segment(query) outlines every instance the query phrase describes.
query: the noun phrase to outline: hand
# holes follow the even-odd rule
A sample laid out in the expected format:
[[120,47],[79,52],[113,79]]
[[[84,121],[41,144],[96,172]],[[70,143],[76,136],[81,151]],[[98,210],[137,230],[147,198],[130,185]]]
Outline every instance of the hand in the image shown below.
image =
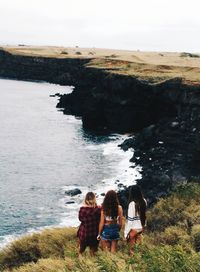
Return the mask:
[[99,234],[97,237],[98,242],[100,239],[101,239]]

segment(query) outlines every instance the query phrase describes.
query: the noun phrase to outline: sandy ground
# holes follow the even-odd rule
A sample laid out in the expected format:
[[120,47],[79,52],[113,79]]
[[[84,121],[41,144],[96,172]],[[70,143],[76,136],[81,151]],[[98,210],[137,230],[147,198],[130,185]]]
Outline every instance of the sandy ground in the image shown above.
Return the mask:
[[70,47],[36,46],[28,46],[20,45],[18,46],[5,46],[3,48],[13,54],[60,58],[84,58],[91,59],[88,66],[92,67],[109,69],[111,72],[130,75],[133,75],[142,79],[149,80],[152,82],[157,82],[176,77],[180,77],[184,79],[184,81],[194,84],[200,84],[200,54],[195,54],[189,55],[182,52],[150,52],[134,51],[107,49]]

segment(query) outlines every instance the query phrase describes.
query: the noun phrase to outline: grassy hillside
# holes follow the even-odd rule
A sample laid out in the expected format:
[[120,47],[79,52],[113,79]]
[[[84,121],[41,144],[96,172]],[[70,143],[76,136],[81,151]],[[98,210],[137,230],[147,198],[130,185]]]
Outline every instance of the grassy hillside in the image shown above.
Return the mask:
[[148,228],[145,232],[142,244],[137,246],[133,256],[129,256],[129,249],[124,240],[119,241],[119,252],[115,254],[99,251],[96,257],[90,257],[88,251],[79,259],[77,253],[76,228],[66,228],[46,230],[39,234],[35,234],[19,239],[0,252],[0,271],[29,272],[53,272],[82,271],[86,272],[105,271],[116,271],[127,272],[131,271],[146,272],[168,272],[172,271],[189,272],[200,271],[200,205],[199,201],[200,197],[200,185],[193,183],[178,186],[171,196],[165,199],[161,199],[152,209],[148,211]]
[[181,77],[186,82],[190,84],[200,84],[200,54],[195,54],[184,52],[147,52],[127,50],[102,49],[94,48],[65,47],[44,46],[29,46],[21,45],[17,46],[5,46],[3,49],[13,54],[29,56],[63,58],[75,58],[90,59],[88,66],[100,69],[106,69],[113,73],[116,73],[135,76],[141,79],[148,80],[152,82],[158,82],[175,77]]

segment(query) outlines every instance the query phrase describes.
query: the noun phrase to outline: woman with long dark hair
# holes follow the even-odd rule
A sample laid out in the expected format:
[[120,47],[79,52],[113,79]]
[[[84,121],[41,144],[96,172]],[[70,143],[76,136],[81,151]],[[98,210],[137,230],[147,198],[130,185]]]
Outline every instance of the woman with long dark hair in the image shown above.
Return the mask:
[[122,225],[122,219],[123,213],[122,208],[119,204],[119,203],[116,191],[111,190],[106,193],[102,206],[100,222],[99,227],[99,233],[97,237],[98,240],[102,239],[101,240],[102,248],[103,250],[107,250],[111,252],[116,252],[117,250],[117,244],[120,237],[119,233]]
[[146,210],[147,204],[145,199],[144,198],[140,188],[138,185],[134,185],[130,187],[129,192],[129,196],[128,207],[127,211],[125,229],[124,234],[125,238],[130,245],[130,250],[132,253],[135,244],[141,242],[141,235],[143,231],[146,224]]

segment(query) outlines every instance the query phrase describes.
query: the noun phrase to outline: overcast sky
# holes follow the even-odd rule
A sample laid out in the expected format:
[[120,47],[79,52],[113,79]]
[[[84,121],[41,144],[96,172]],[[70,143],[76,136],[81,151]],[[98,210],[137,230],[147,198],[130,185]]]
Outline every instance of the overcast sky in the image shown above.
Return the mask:
[[86,47],[108,48],[157,51],[177,51],[200,52],[200,0],[0,0],[0,44],[18,44],[41,45],[75,46]]

